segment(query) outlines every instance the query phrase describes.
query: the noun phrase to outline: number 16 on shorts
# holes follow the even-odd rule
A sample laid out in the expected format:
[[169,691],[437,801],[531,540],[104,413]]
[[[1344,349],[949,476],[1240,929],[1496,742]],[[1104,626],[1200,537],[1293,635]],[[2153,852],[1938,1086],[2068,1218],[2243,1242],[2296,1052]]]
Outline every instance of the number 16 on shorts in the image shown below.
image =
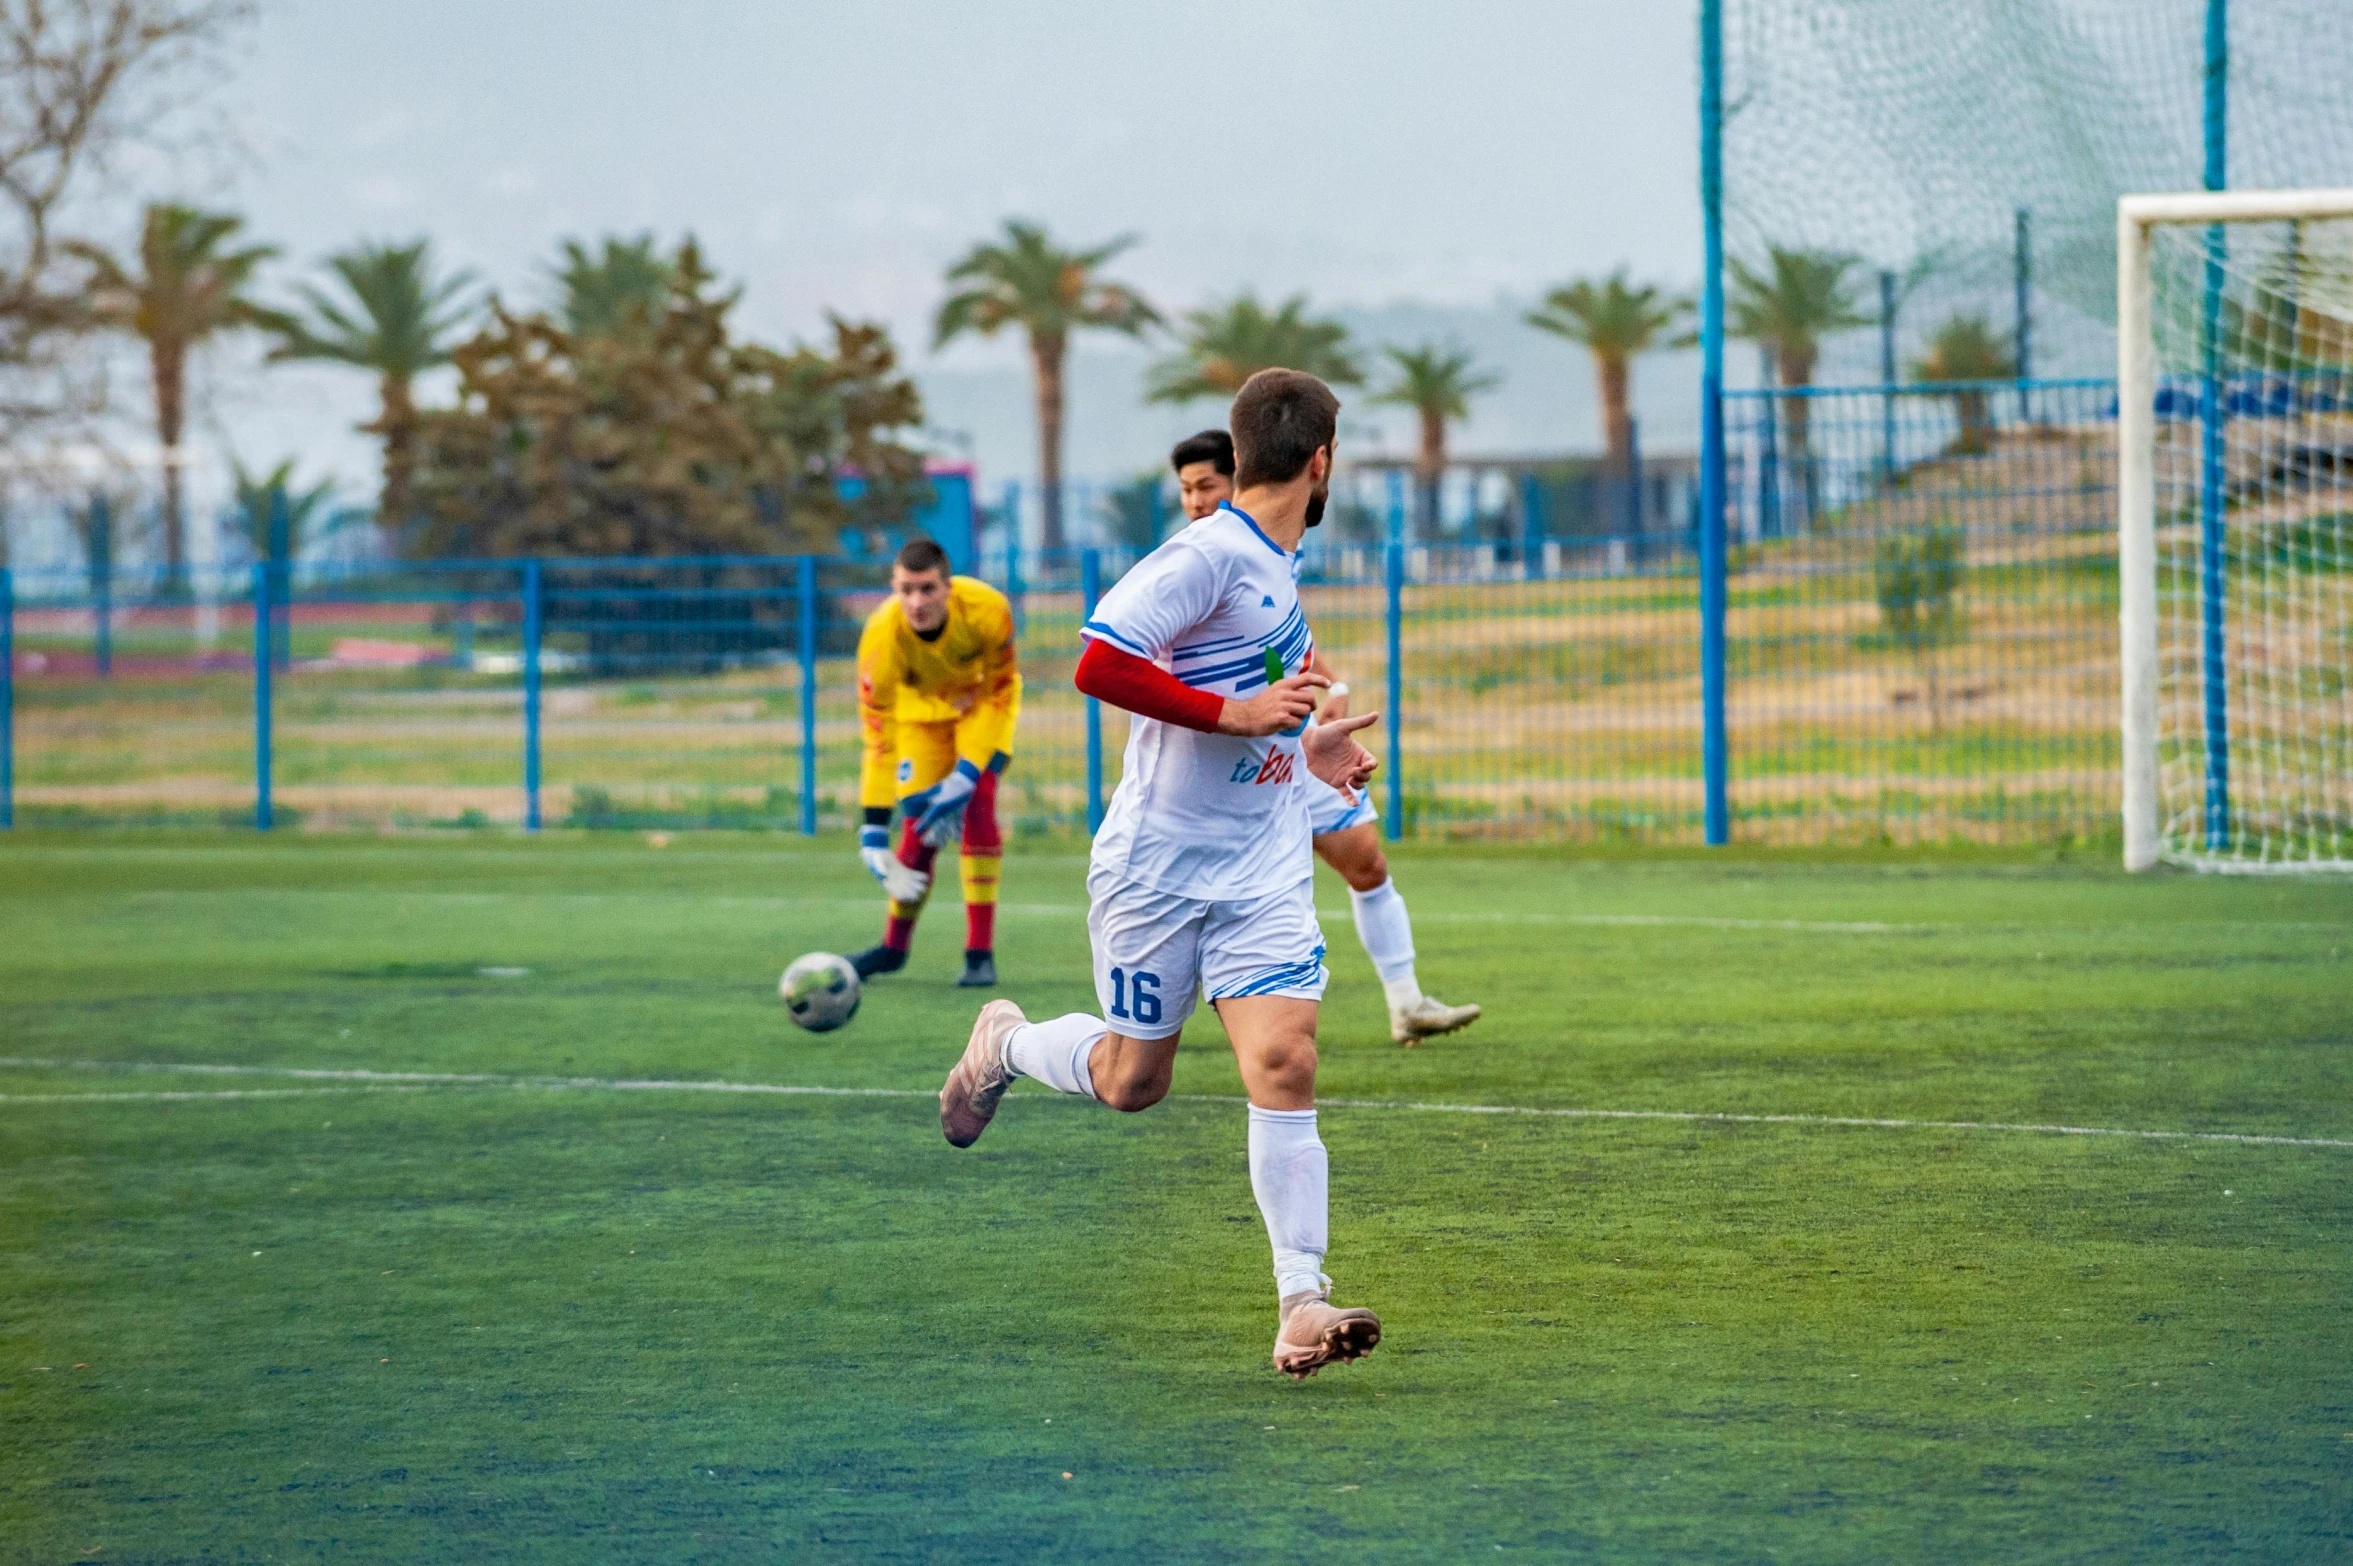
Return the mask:
[[1129,970],[1113,965],[1108,974],[1111,995],[1107,1016],[1114,1022],[1131,1022],[1146,1027],[1156,1027],[1162,1023],[1164,1015],[1158,974],[1142,970]]

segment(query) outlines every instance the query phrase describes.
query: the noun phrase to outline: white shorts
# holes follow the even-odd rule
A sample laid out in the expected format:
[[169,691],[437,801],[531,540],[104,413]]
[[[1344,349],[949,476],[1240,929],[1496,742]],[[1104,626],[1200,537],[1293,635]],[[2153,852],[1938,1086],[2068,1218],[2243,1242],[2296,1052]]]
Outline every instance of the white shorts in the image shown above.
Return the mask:
[[1101,872],[1089,873],[1089,929],[1099,1003],[1113,1031],[1142,1040],[1176,1036],[1201,996],[1214,1000],[1262,994],[1319,1000],[1329,976],[1321,963],[1326,949],[1315,914],[1312,882],[1305,879],[1284,890],[1248,900],[1210,901],[1151,890]]
[[1312,834],[1318,836],[1343,830],[1378,819],[1379,813],[1369,789],[1358,789],[1355,803],[1351,804],[1337,788],[1308,773],[1304,779]]

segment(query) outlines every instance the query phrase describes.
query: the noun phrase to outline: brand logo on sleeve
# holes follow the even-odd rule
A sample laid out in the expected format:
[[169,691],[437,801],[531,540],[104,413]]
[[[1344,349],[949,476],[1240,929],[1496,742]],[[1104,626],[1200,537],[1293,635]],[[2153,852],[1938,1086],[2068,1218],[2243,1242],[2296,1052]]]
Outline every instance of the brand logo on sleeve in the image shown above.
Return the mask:
[[1261,762],[1246,758],[1237,763],[1229,779],[1232,783],[1257,785],[1289,783],[1295,776],[1293,753],[1286,751],[1273,751]]

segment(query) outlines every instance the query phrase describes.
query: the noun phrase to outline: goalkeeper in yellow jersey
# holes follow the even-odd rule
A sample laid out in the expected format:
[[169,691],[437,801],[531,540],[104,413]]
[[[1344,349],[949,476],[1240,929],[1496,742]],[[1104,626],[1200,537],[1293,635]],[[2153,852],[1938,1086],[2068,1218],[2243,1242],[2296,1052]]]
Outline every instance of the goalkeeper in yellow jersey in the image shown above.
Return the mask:
[[[903,968],[940,846],[961,837],[960,865],[967,926],[961,987],[994,987],[993,931],[1003,842],[995,809],[998,780],[1010,757],[1021,697],[1011,606],[1005,595],[977,579],[951,575],[947,553],[933,540],[916,540],[898,552],[891,574],[891,597],[870,616],[860,638],[856,663],[863,742],[860,855],[889,895],[884,941],[850,958],[861,979]],[[905,823],[895,854],[889,843],[894,801]]]

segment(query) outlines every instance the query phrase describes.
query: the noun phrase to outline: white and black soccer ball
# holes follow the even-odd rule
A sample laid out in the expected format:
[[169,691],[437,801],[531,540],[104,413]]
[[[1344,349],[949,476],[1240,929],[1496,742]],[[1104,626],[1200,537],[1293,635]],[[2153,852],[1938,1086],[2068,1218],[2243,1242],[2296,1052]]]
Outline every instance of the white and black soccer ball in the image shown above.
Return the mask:
[[797,958],[784,972],[779,983],[779,994],[790,1019],[808,1032],[827,1032],[846,1024],[855,1015],[862,997],[860,979],[845,957],[816,951]]

